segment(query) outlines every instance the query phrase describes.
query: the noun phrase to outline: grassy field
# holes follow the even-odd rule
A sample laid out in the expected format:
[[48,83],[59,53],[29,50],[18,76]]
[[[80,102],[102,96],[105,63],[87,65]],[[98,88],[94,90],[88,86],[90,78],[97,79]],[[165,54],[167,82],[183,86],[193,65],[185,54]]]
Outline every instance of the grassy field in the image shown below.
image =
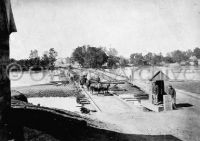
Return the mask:
[[171,83],[175,88],[187,91],[188,92],[190,92],[200,94],[200,81],[181,81],[179,82],[171,82]]

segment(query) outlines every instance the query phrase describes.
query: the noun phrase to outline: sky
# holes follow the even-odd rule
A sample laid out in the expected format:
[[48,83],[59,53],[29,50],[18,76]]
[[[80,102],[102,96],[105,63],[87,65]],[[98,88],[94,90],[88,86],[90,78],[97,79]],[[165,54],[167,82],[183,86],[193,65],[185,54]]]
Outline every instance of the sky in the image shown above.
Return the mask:
[[58,53],[58,57],[66,57],[70,56],[75,48],[79,46],[86,45],[107,47],[107,48],[111,47],[116,49],[119,55],[129,58],[132,53],[141,53],[145,54],[149,52],[160,53],[160,52],[164,55],[168,52],[179,49],[180,50],[194,49],[196,47],[200,47],[200,0],[11,0],[15,20],[18,32],[11,34],[10,43],[11,54],[10,55],[11,58],[20,59],[28,58],[31,50],[36,49],[39,51],[39,55],[42,55],[44,51],[54,48]]

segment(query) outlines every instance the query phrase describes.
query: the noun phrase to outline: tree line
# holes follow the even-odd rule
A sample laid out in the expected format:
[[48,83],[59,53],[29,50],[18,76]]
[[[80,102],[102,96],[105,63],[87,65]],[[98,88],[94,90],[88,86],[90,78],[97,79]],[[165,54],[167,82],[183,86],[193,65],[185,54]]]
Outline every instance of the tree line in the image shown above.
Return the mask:
[[143,53],[134,53],[130,55],[130,63],[136,65],[163,65],[165,63],[179,63],[179,64],[183,63],[183,65],[189,65],[191,61],[192,63],[193,61],[194,65],[198,65],[198,59],[200,59],[200,48],[196,47],[196,48],[192,50],[190,49],[186,51],[176,50],[169,53],[168,52],[166,56],[163,56],[161,53],[159,54],[152,53],[150,52],[144,55],[141,54]]
[[[16,63],[20,65],[23,71],[27,71],[31,69],[36,71],[39,70],[43,69],[52,70],[54,69],[55,65],[56,58],[58,54],[55,50],[54,48],[50,48],[47,52],[46,50],[41,57],[38,54],[38,50],[34,49],[36,50],[31,50],[30,54],[28,59],[24,59],[16,60],[12,58],[10,60],[10,64],[12,63]],[[19,69],[20,68],[16,68],[12,70],[15,71],[15,69]]]
[[115,68],[119,66],[126,66],[129,62],[129,60],[121,56],[117,56],[118,53],[116,49],[112,48],[106,49],[108,48],[102,47],[93,47],[89,45],[83,45],[85,46],[80,46],[75,49],[72,54],[71,61],[72,59],[72,63],[74,62],[78,62],[82,67],[91,68],[100,68],[102,67]]
[[193,65],[198,65],[198,59],[200,59],[200,48],[197,47],[192,50],[191,49],[186,51],[177,50],[170,52],[165,56],[162,55],[162,53],[157,54],[150,52],[144,55],[141,53],[133,53],[131,54],[129,59],[125,58],[122,56],[118,56],[118,53],[116,49],[112,48],[106,49],[108,48],[102,47],[93,47],[89,45],[83,45],[85,46],[80,46],[75,49],[72,54],[71,60],[75,62],[78,62],[82,67],[97,68],[108,66],[106,67],[111,68],[124,67],[130,65],[130,64],[135,66],[144,65],[162,65],[170,63],[182,63],[185,65],[189,65],[191,61],[195,64]]
[[[200,59],[200,48],[197,47],[192,50],[191,49],[186,51],[177,50],[167,53],[167,55],[163,56],[162,53],[157,54],[150,52],[144,55],[141,53],[131,53],[130,58],[126,58],[122,56],[119,56],[117,51],[115,48],[97,47],[92,46],[88,45],[82,45],[84,46],[79,46],[75,48],[71,55],[70,60],[71,64],[78,62],[82,67],[89,68],[103,68],[101,67],[109,68],[113,68],[124,67],[132,65],[136,66],[145,65],[163,65],[163,63],[180,63],[184,61],[185,65],[189,65],[189,62],[193,61],[194,65],[198,65],[198,59]],[[19,59],[21,60],[10,59],[10,63],[16,63],[20,65],[23,70],[23,71],[27,71],[31,69],[34,70],[39,70],[43,69],[52,70],[55,68],[55,64],[56,58],[58,55],[57,51],[53,48],[48,49],[50,50],[44,52],[42,56],[38,56],[38,50],[32,50],[31,49],[30,54],[28,59]]]

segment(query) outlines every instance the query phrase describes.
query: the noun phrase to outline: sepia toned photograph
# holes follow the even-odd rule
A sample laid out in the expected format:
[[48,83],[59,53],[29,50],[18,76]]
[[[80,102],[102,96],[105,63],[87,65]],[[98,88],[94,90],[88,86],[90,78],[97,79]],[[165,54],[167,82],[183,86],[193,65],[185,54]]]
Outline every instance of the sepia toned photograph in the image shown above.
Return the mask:
[[200,141],[200,13],[200,0],[194,0],[0,0],[0,141]]

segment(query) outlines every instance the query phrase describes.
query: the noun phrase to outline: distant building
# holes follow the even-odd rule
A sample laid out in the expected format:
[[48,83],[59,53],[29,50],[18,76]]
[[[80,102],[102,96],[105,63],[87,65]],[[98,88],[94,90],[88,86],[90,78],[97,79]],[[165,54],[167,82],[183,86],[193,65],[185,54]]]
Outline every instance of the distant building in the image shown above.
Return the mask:
[[162,62],[160,62],[161,67],[162,66],[166,66],[166,64],[163,60]]
[[193,61],[191,61],[188,63],[192,66],[196,65],[195,64]]
[[102,66],[102,68],[107,69],[108,65],[107,61],[106,64],[105,62]]
[[189,63],[185,61],[181,61],[180,64],[181,66],[185,66]]
[[196,65],[198,65],[198,63],[199,65],[198,60],[196,56],[191,56],[189,59],[189,64],[193,66]]
[[200,59],[196,60],[198,61],[198,65],[200,65]]
[[60,67],[63,68],[67,67],[71,65],[70,60],[70,58],[61,58],[57,59],[55,63],[55,67],[59,67],[58,68]]
[[193,61],[197,60],[197,57],[196,56],[192,56],[188,59],[191,61]]
[[76,60],[72,65],[72,67],[79,68],[81,68],[81,66]]
[[170,63],[169,62],[168,67],[180,67],[180,64],[178,63]]

